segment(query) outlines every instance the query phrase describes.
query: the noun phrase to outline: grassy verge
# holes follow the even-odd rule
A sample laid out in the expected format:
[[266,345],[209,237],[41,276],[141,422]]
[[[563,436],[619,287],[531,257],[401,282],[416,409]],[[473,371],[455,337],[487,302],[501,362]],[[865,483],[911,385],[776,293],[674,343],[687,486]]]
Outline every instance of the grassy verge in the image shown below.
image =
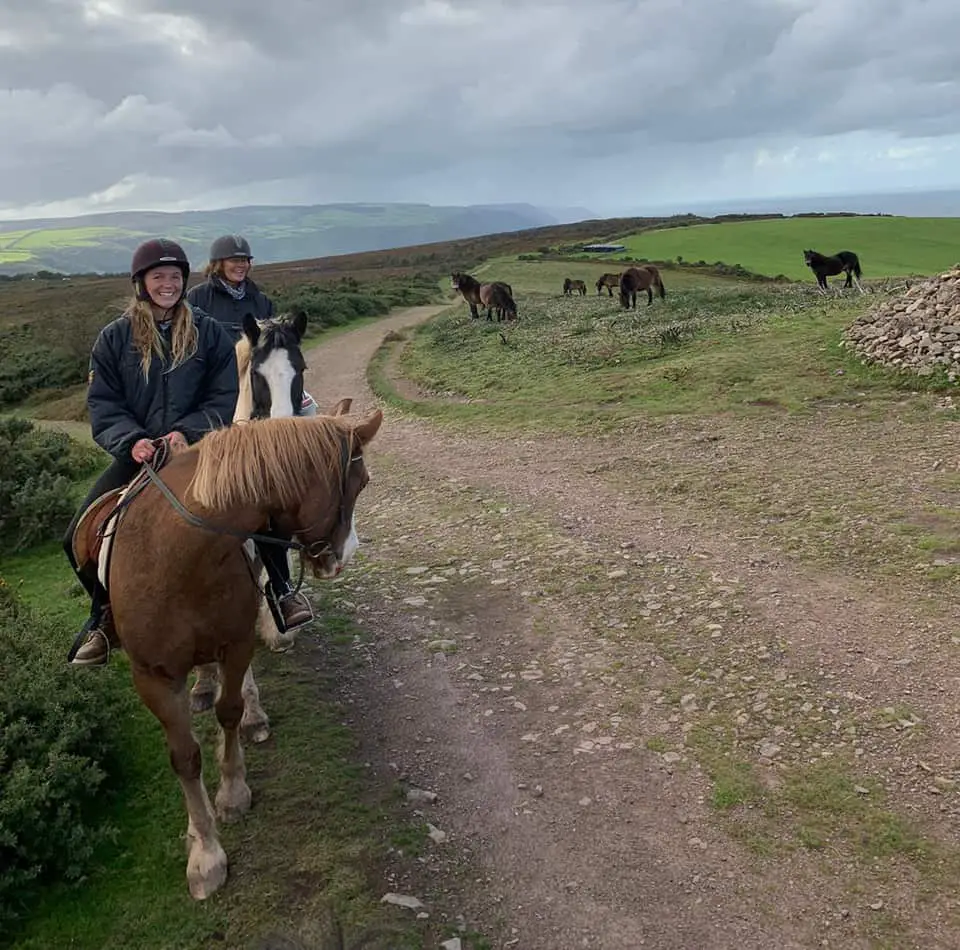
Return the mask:
[[[306,666],[298,655],[257,655],[256,670],[275,736],[265,744],[245,748],[255,807],[242,823],[220,828],[230,861],[230,878],[222,891],[204,903],[191,901],[185,885],[185,809],[158,724],[134,697],[125,656],[115,654],[107,670],[80,670],[76,675],[102,678],[104,701],[112,703],[122,723],[122,748],[117,750],[118,773],[110,777],[113,791],[103,802],[103,815],[116,829],[115,839],[99,848],[88,875],[78,884],[49,886],[16,932],[5,935],[7,945],[22,950],[56,947],[87,948],[156,948],[245,947],[264,934],[280,934],[311,947],[331,946],[340,928],[349,947],[364,933],[371,937],[370,946],[421,947],[425,927],[409,923],[379,904],[379,866],[394,836],[408,834],[388,790],[371,788],[334,698],[334,682],[349,658],[347,645],[356,633],[345,617],[322,607],[325,665],[319,671]],[[66,652],[71,634],[84,619],[86,605],[56,544],[2,562],[0,570],[22,599],[37,609]],[[207,786],[215,792],[215,719],[207,714],[195,722],[203,748]]]
[[[928,382],[863,366],[838,347],[842,330],[866,305],[859,297],[821,302],[802,289],[747,286],[721,282],[680,288],[648,308],[624,312],[609,298],[557,298],[535,293],[516,294],[524,300],[519,323],[508,325],[471,320],[459,309],[417,329],[396,365],[399,372],[427,392],[455,393],[464,401],[444,404],[441,412],[426,400],[418,410],[459,422],[468,420],[488,427],[567,430],[590,424],[612,429],[634,418],[738,412],[802,411],[826,402],[861,403],[865,396],[878,402],[902,398],[902,392],[944,385],[938,379]],[[392,344],[387,343],[374,364],[370,380],[385,400],[398,398],[383,370]]]

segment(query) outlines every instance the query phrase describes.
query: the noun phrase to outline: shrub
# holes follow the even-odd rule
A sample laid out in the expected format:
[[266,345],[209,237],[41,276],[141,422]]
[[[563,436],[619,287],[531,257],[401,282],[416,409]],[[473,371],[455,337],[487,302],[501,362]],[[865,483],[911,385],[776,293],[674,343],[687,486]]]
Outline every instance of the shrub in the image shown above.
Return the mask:
[[274,296],[275,311],[285,312],[301,309],[308,315],[308,335],[329,327],[344,325],[361,318],[384,315],[394,307],[419,305],[429,303],[437,297],[438,291],[436,279],[427,275],[401,278],[388,278],[369,284],[362,284],[352,277],[325,284],[310,284],[284,289]]
[[31,421],[17,418],[0,419],[0,541],[8,551],[17,552],[59,536],[71,518],[75,505],[71,489],[71,481],[87,474],[102,464],[103,456],[99,449],[81,444],[64,433],[37,429]]
[[116,744],[117,710],[106,698],[97,678],[75,676],[64,660],[69,634],[65,631],[62,645],[55,648],[47,630],[42,630],[39,618],[17,601],[10,588],[0,577],[0,932],[21,914],[39,886],[58,880],[76,880],[83,874],[98,843],[113,831],[97,817],[96,799],[103,791],[110,766],[108,750]]

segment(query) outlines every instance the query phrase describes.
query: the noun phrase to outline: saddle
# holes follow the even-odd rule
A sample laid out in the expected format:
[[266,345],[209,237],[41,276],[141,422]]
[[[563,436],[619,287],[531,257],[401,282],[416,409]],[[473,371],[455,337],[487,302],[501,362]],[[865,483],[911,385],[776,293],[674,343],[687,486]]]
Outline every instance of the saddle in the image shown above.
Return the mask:
[[[150,481],[146,469],[142,468],[132,480],[124,486],[106,492],[93,501],[81,515],[72,537],[72,549],[77,564],[82,572],[97,577],[105,592],[108,588],[109,564],[113,535],[127,507]],[[158,472],[169,460],[171,450],[168,442],[162,438],[153,441],[156,450],[150,465]]]

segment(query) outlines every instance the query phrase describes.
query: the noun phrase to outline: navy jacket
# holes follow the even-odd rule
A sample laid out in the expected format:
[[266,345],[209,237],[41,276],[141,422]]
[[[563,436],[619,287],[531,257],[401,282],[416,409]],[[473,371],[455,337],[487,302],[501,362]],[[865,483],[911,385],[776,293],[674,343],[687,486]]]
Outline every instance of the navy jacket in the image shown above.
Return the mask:
[[208,431],[231,424],[238,395],[238,375],[234,347],[229,336],[216,321],[196,309],[193,317],[197,330],[197,349],[195,354],[174,369],[170,369],[170,330],[160,331],[166,354],[162,361],[154,355],[148,379],[144,379],[139,352],[133,343],[131,323],[124,315],[101,329],[91,353],[87,399],[93,439],[115,458],[129,459],[132,446],[141,438],[155,439],[179,430],[192,445]]
[[273,315],[272,301],[248,278],[245,282],[246,290],[244,297],[239,300],[232,298],[216,278],[212,278],[190,289],[186,298],[190,305],[200,309],[211,316],[226,329],[235,343],[242,334],[242,322],[245,315],[250,312],[257,320],[263,321]]

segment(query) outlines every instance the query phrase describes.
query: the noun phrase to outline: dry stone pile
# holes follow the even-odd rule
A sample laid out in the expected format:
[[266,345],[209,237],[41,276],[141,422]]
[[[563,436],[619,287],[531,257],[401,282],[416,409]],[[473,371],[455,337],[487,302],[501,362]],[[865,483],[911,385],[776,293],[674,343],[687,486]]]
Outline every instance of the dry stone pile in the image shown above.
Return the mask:
[[922,376],[931,374],[939,367],[945,367],[951,381],[960,376],[960,264],[952,269],[933,278],[915,284],[897,297],[886,301],[860,317],[845,331],[842,344],[866,361],[887,365],[914,372]]

